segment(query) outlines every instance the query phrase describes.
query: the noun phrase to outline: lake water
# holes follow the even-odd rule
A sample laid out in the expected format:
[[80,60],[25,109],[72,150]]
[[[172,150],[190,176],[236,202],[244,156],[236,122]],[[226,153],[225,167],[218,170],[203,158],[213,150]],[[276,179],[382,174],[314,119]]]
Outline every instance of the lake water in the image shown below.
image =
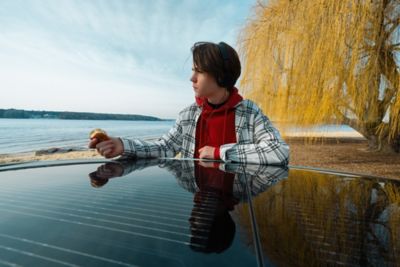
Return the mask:
[[[91,130],[95,128],[102,128],[111,136],[146,139],[157,138],[168,132],[170,128],[174,125],[175,121],[131,121],[109,120],[70,120],[48,119],[0,119],[0,154],[4,154],[28,152],[55,147],[62,148],[86,148],[89,140],[88,136]],[[310,129],[314,131],[339,132],[354,132],[353,129],[345,125],[325,125]],[[300,131],[305,130],[300,128],[294,128],[293,130]],[[278,129],[280,127],[274,124]]]
[[109,120],[69,120],[47,119],[0,119],[0,154],[17,153],[35,151],[55,147],[65,148],[66,147],[74,147],[83,148],[87,147],[90,131],[95,128],[102,128],[111,136],[134,138],[156,138],[167,132],[173,125],[175,121],[131,121]]

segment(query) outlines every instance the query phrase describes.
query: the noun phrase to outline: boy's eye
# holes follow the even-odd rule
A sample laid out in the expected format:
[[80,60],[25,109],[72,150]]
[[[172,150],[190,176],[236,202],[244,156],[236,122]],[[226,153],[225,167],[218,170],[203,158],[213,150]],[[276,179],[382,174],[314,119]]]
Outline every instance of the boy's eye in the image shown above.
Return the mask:
[[200,69],[192,68],[192,71],[199,73],[202,73],[202,71],[198,70]]

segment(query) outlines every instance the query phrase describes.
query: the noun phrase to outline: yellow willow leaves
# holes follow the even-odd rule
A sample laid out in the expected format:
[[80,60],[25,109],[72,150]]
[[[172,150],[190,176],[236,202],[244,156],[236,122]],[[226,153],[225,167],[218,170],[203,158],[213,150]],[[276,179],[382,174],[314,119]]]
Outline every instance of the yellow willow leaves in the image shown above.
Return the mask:
[[[394,55],[399,48],[394,43],[398,42],[395,28],[400,24],[400,1],[308,0],[277,0],[264,3],[260,1],[254,8],[254,16],[243,29],[239,37],[239,52],[243,58],[243,73],[240,87],[244,96],[257,102],[273,121],[289,122],[295,125],[308,126],[323,123],[346,123],[348,118],[358,122],[350,126],[361,129],[371,127],[378,135],[381,128],[382,135],[389,134],[392,139],[400,133],[400,123],[399,77]],[[382,120],[388,109],[390,113],[390,123],[385,124]],[[382,101],[386,95],[389,101]],[[383,132],[384,124],[388,131]]]

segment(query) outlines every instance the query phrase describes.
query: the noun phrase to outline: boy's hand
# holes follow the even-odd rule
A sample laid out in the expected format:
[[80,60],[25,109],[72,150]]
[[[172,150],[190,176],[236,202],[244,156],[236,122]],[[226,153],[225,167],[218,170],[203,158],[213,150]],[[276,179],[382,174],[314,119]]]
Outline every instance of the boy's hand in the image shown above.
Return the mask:
[[106,158],[112,158],[120,155],[124,152],[122,141],[118,138],[116,138],[110,137],[110,139],[102,142],[99,142],[97,138],[92,138],[88,145],[89,148],[96,148],[99,154],[100,154]]
[[199,158],[203,158],[214,159],[214,153],[215,147],[209,146],[205,146],[203,147],[198,150],[199,152]]

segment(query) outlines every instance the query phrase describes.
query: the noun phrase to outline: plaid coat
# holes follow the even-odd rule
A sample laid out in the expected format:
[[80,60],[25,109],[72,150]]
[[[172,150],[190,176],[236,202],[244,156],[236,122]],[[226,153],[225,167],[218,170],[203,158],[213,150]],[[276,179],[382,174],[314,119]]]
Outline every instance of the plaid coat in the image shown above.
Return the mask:
[[[235,105],[235,119],[236,143],[228,143],[220,146],[220,157],[222,161],[274,165],[287,165],[289,162],[289,147],[281,137],[279,131],[274,127],[269,119],[253,101],[245,99]],[[196,125],[202,109],[196,102],[181,111],[173,127],[156,141],[146,141],[138,139],[132,139],[120,138],[124,147],[124,151],[121,157],[134,157],[143,158],[164,157],[171,158],[176,156],[180,153],[181,158],[193,158],[195,146]]]

